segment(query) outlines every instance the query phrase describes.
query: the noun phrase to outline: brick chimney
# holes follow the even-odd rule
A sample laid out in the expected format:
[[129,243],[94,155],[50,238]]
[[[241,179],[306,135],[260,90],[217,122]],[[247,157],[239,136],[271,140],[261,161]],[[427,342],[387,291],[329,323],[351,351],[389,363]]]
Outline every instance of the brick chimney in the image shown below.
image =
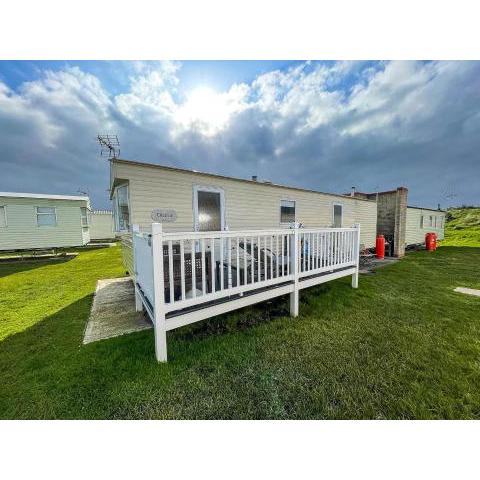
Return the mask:
[[405,253],[406,220],[408,189],[404,187],[399,187],[395,190],[387,191],[383,192],[379,192],[375,195],[377,203],[377,234],[385,235],[387,239],[393,237],[394,248],[393,255],[397,257],[403,257]]
[[394,256],[399,257],[403,257],[405,254],[406,228],[407,201],[408,195],[408,189],[405,187],[398,187],[396,191],[395,217],[394,240]]

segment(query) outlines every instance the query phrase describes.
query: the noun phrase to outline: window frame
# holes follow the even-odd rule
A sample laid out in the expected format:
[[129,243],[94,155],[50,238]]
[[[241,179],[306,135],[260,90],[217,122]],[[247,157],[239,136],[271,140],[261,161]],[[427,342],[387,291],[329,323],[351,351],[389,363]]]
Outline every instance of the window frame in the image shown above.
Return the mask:
[[[290,198],[281,198],[280,201],[279,215],[279,219],[280,225],[290,225],[293,223],[295,224],[297,222],[296,209],[296,205],[297,201]],[[282,222],[282,210],[281,212],[282,206],[282,202],[289,202],[294,204],[294,218],[293,222],[286,222]]]
[[[113,207],[114,214],[115,232],[122,233],[129,232],[132,224],[131,219],[131,213],[130,202],[129,193],[130,195],[129,183],[124,183],[117,185],[114,189],[113,199],[114,201]],[[123,188],[124,186],[127,190],[127,194],[126,196],[127,200],[127,204],[129,216],[129,224],[127,229],[123,228],[122,230],[120,227],[119,209],[118,200],[118,189]]]
[[433,227],[433,220],[434,216],[432,215],[430,215],[429,218],[429,224],[431,225],[429,225],[432,229]]
[[3,212],[5,224],[6,225],[2,226],[0,224],[0,228],[7,228],[8,226],[7,206],[8,205],[0,205],[0,209],[3,209]]
[[192,195],[193,209],[193,227],[194,231],[199,231],[199,223],[198,200],[198,192],[211,192],[220,194],[220,211],[221,231],[226,230],[226,222],[225,199],[225,193],[223,188],[214,186],[204,185],[193,185]]
[[[344,221],[343,220],[343,216],[344,204],[340,202],[333,202],[332,205],[332,228],[343,228]],[[335,206],[340,206],[341,208],[341,212],[340,227],[335,227]]]
[[[58,226],[57,206],[38,206],[38,204],[35,208],[36,220],[37,228],[54,228]],[[54,215],[55,217],[55,224],[53,225],[40,225],[38,222],[39,216],[43,216],[41,215],[47,215],[49,216]],[[38,209],[40,208],[46,208],[53,209],[54,213],[39,212]]]
[[[81,227],[84,228],[88,228],[90,225],[90,221],[88,213],[89,212],[88,207],[80,207],[81,215]],[[83,215],[82,210],[85,209],[85,217]],[[86,220],[86,224],[83,223],[83,221],[84,217]]]

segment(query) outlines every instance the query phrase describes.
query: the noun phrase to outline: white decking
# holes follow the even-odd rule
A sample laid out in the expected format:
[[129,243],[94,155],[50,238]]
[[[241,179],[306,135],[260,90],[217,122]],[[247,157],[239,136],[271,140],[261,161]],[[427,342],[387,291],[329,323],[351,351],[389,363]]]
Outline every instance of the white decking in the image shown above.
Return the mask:
[[232,231],[208,232],[164,233],[161,224],[152,224],[152,234],[135,233],[133,238],[135,270],[136,306],[138,310],[146,309],[155,326],[156,356],[159,361],[167,361],[166,331],[281,295],[290,294],[290,311],[292,316],[298,316],[299,290],[345,276],[352,275],[352,287],[358,287],[358,279],[360,227],[344,228]]

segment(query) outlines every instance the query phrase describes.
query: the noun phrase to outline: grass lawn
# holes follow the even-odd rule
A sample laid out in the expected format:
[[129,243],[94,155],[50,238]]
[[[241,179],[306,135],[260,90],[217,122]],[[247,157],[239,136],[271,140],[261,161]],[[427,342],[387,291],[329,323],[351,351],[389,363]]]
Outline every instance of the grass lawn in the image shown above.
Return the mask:
[[396,418],[480,418],[480,299],[452,292],[455,286],[480,288],[480,248],[442,247],[433,253],[423,251],[409,254],[405,259],[368,276],[361,276],[359,290],[351,290],[349,277],[301,292],[300,318],[288,318],[286,299],[246,309],[168,333],[169,364],[156,364],[152,329],[81,347],[81,342],[97,279],[123,275],[119,247],[83,252],[71,261],[0,264],[0,418]]

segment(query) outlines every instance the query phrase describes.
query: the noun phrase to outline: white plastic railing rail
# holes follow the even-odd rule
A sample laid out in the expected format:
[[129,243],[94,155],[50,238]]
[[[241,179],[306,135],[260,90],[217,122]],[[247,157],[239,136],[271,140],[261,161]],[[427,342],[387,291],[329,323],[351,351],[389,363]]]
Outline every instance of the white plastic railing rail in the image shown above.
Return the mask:
[[167,361],[166,331],[222,313],[290,292],[290,309],[292,316],[298,316],[298,297],[300,289],[343,276],[352,275],[352,287],[358,287],[358,272],[360,225],[349,228],[292,229],[235,231],[165,233],[161,224],[152,224],[152,234],[134,233],[133,238],[135,269],[136,303],[137,311],[145,307],[155,325],[156,353],[158,361]]

